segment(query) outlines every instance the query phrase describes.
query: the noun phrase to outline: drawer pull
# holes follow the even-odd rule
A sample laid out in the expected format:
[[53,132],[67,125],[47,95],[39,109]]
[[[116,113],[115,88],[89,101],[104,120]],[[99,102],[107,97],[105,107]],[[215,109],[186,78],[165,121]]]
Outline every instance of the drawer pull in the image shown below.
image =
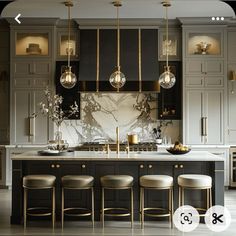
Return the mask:
[[53,164],[52,163],[51,168],[55,168],[55,165]]
[[87,167],[86,166],[84,163],[82,166],[83,169]]
[[58,164],[57,163],[56,168],[60,168],[60,165]]
[[149,167],[150,170],[152,167],[152,165],[147,166]]
[[180,168],[183,168],[185,166],[181,165],[180,164]]
[[141,163],[140,168],[141,169],[145,168],[144,167]]
[[178,165],[175,165],[174,168],[177,169],[178,167]]

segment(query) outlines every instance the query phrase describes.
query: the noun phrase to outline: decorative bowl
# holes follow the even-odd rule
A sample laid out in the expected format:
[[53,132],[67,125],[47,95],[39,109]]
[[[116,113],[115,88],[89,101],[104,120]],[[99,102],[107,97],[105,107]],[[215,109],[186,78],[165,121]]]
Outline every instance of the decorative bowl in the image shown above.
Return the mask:
[[186,154],[187,153],[191,151],[191,149],[185,150],[178,150],[171,148],[167,148],[169,149],[165,149],[170,153],[176,155]]

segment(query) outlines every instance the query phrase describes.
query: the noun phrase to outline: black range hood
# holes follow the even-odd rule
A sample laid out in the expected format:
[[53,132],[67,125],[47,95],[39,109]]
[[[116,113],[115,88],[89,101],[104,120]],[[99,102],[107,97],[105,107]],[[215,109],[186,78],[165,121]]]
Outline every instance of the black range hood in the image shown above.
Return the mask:
[[[126,81],[125,85],[121,88],[120,87],[119,92],[153,92],[157,93],[160,92],[160,86],[158,81],[141,81],[141,85],[140,84],[138,81]],[[95,81],[78,81],[78,92],[118,92],[116,91],[118,90],[111,86],[112,85],[108,82],[110,81],[99,81],[98,83]],[[140,88],[140,86],[141,87],[141,91]]]

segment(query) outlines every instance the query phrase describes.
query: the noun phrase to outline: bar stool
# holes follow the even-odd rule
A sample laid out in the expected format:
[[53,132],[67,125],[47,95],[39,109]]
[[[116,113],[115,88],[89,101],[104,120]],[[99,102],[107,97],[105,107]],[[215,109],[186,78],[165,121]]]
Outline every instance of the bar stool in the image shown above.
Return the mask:
[[[212,205],[212,182],[212,178],[211,177],[206,175],[192,174],[184,174],[179,176],[178,175],[179,194],[179,206],[185,205],[184,204],[184,191],[185,189],[198,190],[206,190],[207,201],[206,204],[206,209],[202,208],[196,208],[197,210],[201,212],[201,211],[206,212],[208,208],[210,208]],[[206,214],[199,214],[200,216],[204,216]]]
[[[61,208],[61,223],[62,229],[64,226],[64,215],[71,216],[81,217],[84,216],[90,216],[91,214],[92,224],[94,228],[94,188],[93,190],[94,179],[92,176],[82,175],[66,175],[61,178],[62,191]],[[91,210],[87,209],[88,208],[76,207],[71,207],[65,208],[65,191],[66,189],[75,190],[91,190]],[[83,211],[83,213],[73,213],[73,211],[77,211],[75,210]]]
[[[173,215],[173,177],[166,175],[145,175],[140,177],[140,204],[141,224],[141,228],[145,227],[144,226],[144,217],[145,215],[153,217],[169,217],[169,221],[171,222],[171,227],[173,227],[173,219],[172,221]],[[145,207],[145,202],[144,197],[145,199],[145,191],[146,189],[155,190],[168,190],[168,209],[161,208],[155,207]],[[157,210],[162,212],[164,213],[152,213],[149,211],[154,211],[152,210]]]
[[[101,217],[103,228],[104,226],[104,217],[107,216],[123,217],[130,216],[131,226],[132,228],[133,226],[133,177],[128,175],[107,175],[102,177],[101,176],[100,180],[102,188],[102,202]],[[130,191],[130,209],[124,208],[105,208],[105,189],[121,190],[125,189],[129,189]],[[113,210],[125,211],[127,212],[121,213],[110,213],[108,212]]]
[[[26,228],[27,219],[27,215],[34,216],[52,216],[52,226],[54,230],[55,220],[55,185],[56,177],[52,175],[28,175],[23,177],[24,198],[24,228]],[[39,190],[42,189],[51,189],[52,191],[52,207],[50,211],[48,207],[34,207],[28,208],[28,199],[27,201],[28,195],[28,190]],[[38,213],[34,211],[40,211],[40,210],[44,212]]]

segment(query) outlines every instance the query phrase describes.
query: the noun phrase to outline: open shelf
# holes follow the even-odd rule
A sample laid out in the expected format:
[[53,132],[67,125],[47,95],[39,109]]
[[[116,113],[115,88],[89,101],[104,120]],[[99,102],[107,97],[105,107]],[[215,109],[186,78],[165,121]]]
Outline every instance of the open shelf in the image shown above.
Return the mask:
[[16,36],[15,55],[18,56],[48,56],[49,54],[49,37],[48,33],[19,33],[19,32],[15,34],[17,35]]
[[215,55],[213,56],[221,55],[221,33],[189,33],[188,37],[187,50],[188,55]]

